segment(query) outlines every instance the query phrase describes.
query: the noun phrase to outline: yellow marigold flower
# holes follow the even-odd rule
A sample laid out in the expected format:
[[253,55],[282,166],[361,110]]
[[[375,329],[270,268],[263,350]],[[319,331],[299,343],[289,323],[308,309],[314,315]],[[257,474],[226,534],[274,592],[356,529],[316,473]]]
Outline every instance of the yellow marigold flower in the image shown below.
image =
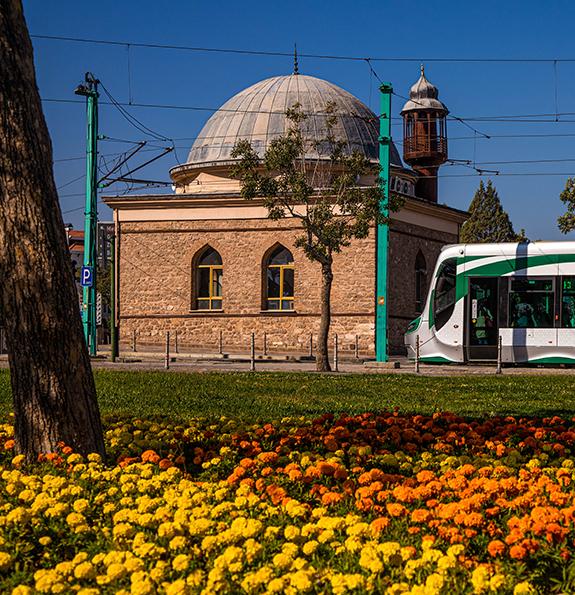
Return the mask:
[[17,507],[12,510],[6,515],[6,522],[9,524],[20,524],[27,523],[30,519],[30,514],[25,508],[21,507]]
[[318,542],[314,540],[310,540],[303,545],[302,548],[303,553],[308,556],[312,555],[317,549],[319,545],[319,543]]
[[410,591],[410,586],[406,583],[395,583],[386,589],[385,595],[400,595],[406,593]]
[[177,536],[173,538],[172,538],[169,543],[169,549],[174,550],[178,550],[183,548],[186,547],[187,543],[186,538],[182,536]]
[[18,585],[12,590],[11,595],[32,595],[33,592],[31,587],[24,585]]
[[33,490],[29,489],[23,489],[18,495],[18,499],[26,503],[33,501],[36,496],[35,492]]
[[83,513],[89,508],[89,504],[88,500],[82,498],[75,501],[73,505],[73,510],[78,513]]
[[484,566],[479,566],[472,571],[471,582],[474,589],[474,593],[478,594],[482,593],[489,588],[489,580],[490,578],[488,569]]
[[504,575],[499,573],[500,574],[496,574],[492,577],[491,578],[489,582],[489,587],[490,591],[497,592],[504,586],[505,582],[505,577]]
[[529,581],[524,581],[517,584],[514,588],[513,595],[525,595],[532,594],[536,592],[534,588]]
[[425,584],[426,590],[426,595],[439,595],[444,584],[444,577],[437,573],[433,573],[427,577]]
[[293,541],[297,539],[300,535],[300,529],[297,527],[293,525],[288,525],[284,530],[284,534],[285,538],[289,541]]
[[25,456],[23,455],[18,455],[14,457],[13,456],[11,463],[14,467],[19,467],[23,464],[25,460]]
[[143,570],[144,566],[143,561],[139,558],[134,556],[134,557],[127,558],[123,564],[129,573],[137,572]]
[[282,578],[274,578],[268,583],[267,587],[267,591],[272,593],[276,593],[283,592],[284,590],[284,582]]
[[95,576],[95,569],[91,562],[87,561],[79,563],[75,568],[74,571],[74,576],[78,579],[86,579],[91,578]]
[[113,562],[107,567],[106,574],[110,581],[115,581],[119,580],[125,576],[128,571],[126,567],[123,563],[117,562]]
[[259,556],[263,548],[257,541],[251,538],[246,540],[243,545],[243,549],[245,553],[247,561],[251,563]]
[[85,524],[86,519],[83,515],[77,512],[72,512],[68,514],[66,518],[66,522],[72,527],[79,525]]
[[465,550],[465,546],[461,544],[457,544],[449,547],[447,551],[447,555],[451,556],[456,557],[462,554]]
[[327,543],[333,541],[335,537],[335,535],[334,531],[330,529],[326,529],[321,532],[318,537],[318,541],[321,543]]
[[172,562],[172,568],[178,572],[182,572],[186,570],[190,563],[190,559],[188,555],[184,554],[178,554]]
[[9,568],[12,560],[11,555],[6,552],[0,552],[0,570],[4,571],[5,570]]
[[292,561],[292,557],[287,555],[284,552],[276,554],[273,558],[273,565],[281,570],[285,570],[291,565]]
[[281,528],[276,526],[268,526],[265,530],[264,534],[264,538],[268,539],[272,539],[276,537],[278,537],[277,536],[281,530]]
[[116,539],[126,538],[130,537],[134,535],[135,529],[131,524],[127,523],[120,523],[113,527],[113,537]]
[[290,575],[290,585],[298,591],[302,591],[303,592],[311,590],[313,588],[313,584],[309,572],[304,570],[298,570],[298,571]]
[[446,572],[450,569],[455,567],[457,563],[456,558],[446,555],[437,560],[437,569],[441,572]]
[[187,595],[190,591],[189,587],[184,580],[180,579],[170,584],[165,585],[165,591],[166,595]]

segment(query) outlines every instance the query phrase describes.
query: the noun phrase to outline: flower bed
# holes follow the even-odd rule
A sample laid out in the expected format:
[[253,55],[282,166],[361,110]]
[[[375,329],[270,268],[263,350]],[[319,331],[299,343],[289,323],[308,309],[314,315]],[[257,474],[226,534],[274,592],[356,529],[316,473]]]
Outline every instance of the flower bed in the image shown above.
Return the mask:
[[199,420],[182,427],[158,420],[107,420],[106,441],[114,465],[104,465],[96,454],[84,459],[63,446],[60,453],[48,455],[32,470],[21,468],[21,457],[14,457],[11,425],[0,426],[0,591],[10,593],[169,593],[353,593],[370,592],[396,594],[573,592],[575,588],[574,463],[569,457],[575,438],[574,420],[495,418],[475,422],[449,414],[407,416],[394,413],[335,418],[328,414],[318,419],[290,418],[246,427],[231,419]]

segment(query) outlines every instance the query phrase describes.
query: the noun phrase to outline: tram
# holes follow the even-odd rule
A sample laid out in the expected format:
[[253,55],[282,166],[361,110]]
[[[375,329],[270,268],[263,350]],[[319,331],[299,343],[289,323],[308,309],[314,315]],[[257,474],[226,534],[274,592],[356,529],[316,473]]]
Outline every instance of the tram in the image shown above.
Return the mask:
[[498,360],[498,343],[501,341],[501,361],[505,363],[560,364],[575,364],[575,242],[525,242],[519,243],[449,245],[443,248],[436,265],[422,315],[409,324],[405,337],[408,356],[414,359],[418,348],[420,361],[431,363],[460,363]]

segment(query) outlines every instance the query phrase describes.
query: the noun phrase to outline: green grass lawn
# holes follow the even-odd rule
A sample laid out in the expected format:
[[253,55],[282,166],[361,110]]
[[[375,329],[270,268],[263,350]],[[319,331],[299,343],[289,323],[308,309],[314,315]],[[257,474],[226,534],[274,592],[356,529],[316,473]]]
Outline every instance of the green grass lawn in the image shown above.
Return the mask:
[[[435,411],[450,411],[474,417],[499,414],[544,415],[556,414],[566,416],[575,415],[575,383],[572,375],[506,376],[419,377],[411,375],[324,375],[293,373],[184,373],[113,371],[97,370],[95,375],[102,415],[136,416],[163,415],[178,421],[197,416],[233,416],[246,419],[272,419],[295,415],[315,416],[322,413],[355,413],[386,410],[396,407],[405,412],[431,413]],[[11,410],[11,397],[8,370],[0,370],[0,416],[4,418]]]

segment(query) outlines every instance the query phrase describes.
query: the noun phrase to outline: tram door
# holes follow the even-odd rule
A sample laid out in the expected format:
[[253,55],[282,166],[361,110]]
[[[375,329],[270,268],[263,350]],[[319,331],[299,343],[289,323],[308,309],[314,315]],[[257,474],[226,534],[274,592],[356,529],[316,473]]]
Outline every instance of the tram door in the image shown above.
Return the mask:
[[469,279],[469,297],[467,311],[467,360],[497,360],[498,324],[498,277],[486,277]]

